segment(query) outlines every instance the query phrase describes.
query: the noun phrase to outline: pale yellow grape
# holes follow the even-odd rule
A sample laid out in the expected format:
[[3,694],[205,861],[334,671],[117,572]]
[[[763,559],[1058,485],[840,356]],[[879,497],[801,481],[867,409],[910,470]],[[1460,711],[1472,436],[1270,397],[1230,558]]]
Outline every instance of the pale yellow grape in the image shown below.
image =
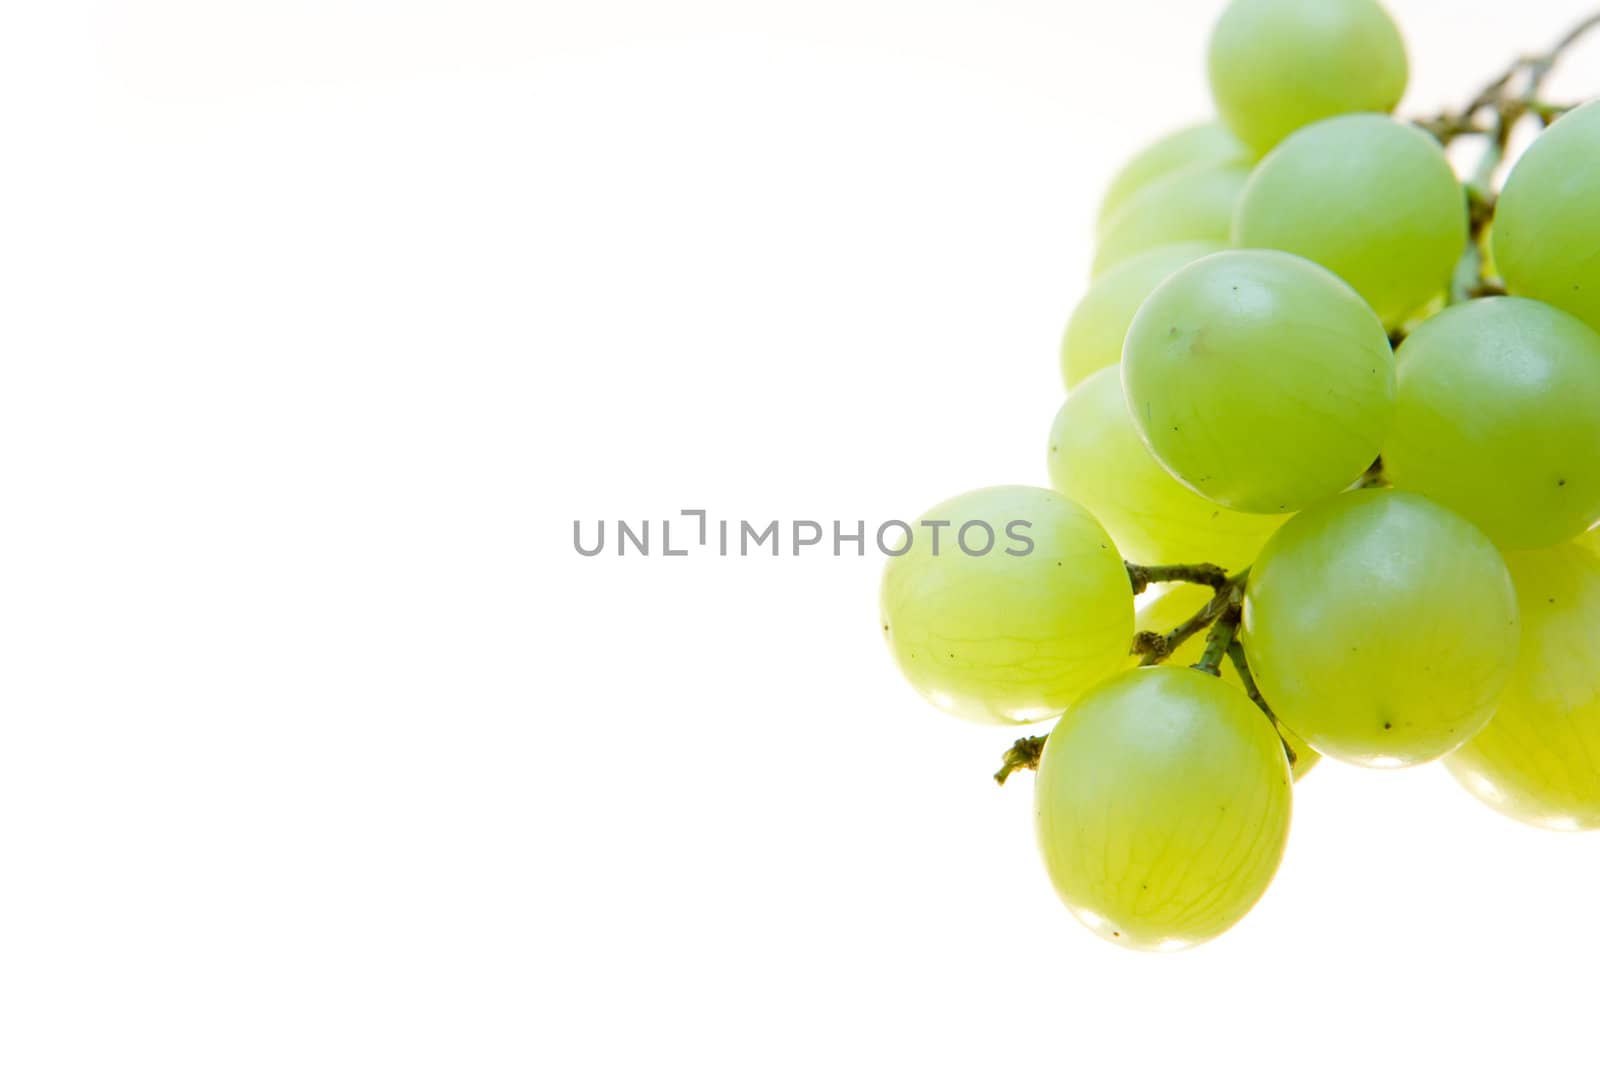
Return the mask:
[[1583,545],[1570,545],[1513,553],[1506,558],[1516,586],[1523,636],[1515,672],[1488,725],[1463,747],[1445,759],[1450,772],[1480,800],[1513,819],[1552,829],[1600,829],[1600,557]]
[[1069,389],[1093,372],[1120,361],[1126,331],[1135,313],[1156,286],[1184,265],[1227,247],[1223,242],[1188,242],[1155,247],[1122,261],[1095,278],[1069,318],[1061,345],[1062,376]]
[[[1186,583],[1176,583],[1162,588],[1152,599],[1137,607],[1135,630],[1167,634],[1199,612],[1212,599],[1214,592],[1208,586]],[[1294,781],[1302,779],[1321,758],[1317,752],[1280,722],[1275,724],[1282,739],[1287,753],[1292,753],[1291,764]],[[1184,643],[1168,662],[1177,665],[1188,665],[1199,658],[1204,646],[1203,632]],[[1221,679],[1244,692],[1244,684],[1230,657],[1224,659],[1220,665]],[[1138,655],[1129,655],[1129,668],[1137,666],[1142,658]]]
[[1265,153],[1295,130],[1330,116],[1355,112],[1389,112],[1399,103],[1407,84],[1408,66],[1404,43],[1392,19],[1375,0],[1232,0],[1214,27],[1207,52],[1211,91],[1221,117],[1237,136],[1258,153]]
[[1071,392],[1052,426],[1048,455],[1051,484],[1065,495],[1085,506],[1106,528],[1125,558],[1144,564],[1214,563],[1232,570],[1247,566],[1285,516],[1233,512],[1200,496],[1173,478],[1152,456],[1139,435],[1125,402],[1118,368],[1108,367],[1094,373]]
[[[937,707],[957,717],[988,723],[1032,722],[1058,715],[1073,699],[1122,665],[1133,634],[1133,601],[1127,570],[1109,535],[1085,508],[1050,490],[1016,485],[980,489],[941,503],[914,524],[910,549],[886,563],[880,596],[883,633],[899,665],[911,684]],[[975,551],[986,543],[982,522],[995,533],[990,551],[976,556],[961,548],[964,526],[967,546]],[[940,532],[936,553],[933,530]]]
[[1544,303],[1520,298],[1488,298],[1453,306],[1415,327],[1398,353],[1398,404],[1393,432],[1383,447],[1386,473],[1393,485],[1425,494],[1472,520],[1503,548],[1545,547],[1575,538],[1600,517],[1600,335],[1576,318]]
[[1211,121],[1175,130],[1147,146],[1126,162],[1109,183],[1100,205],[1097,226],[1102,226],[1131,195],[1152,181],[1182,168],[1201,163],[1249,163],[1253,161],[1249,151],[1221,122]]
[[1233,242],[1240,247],[1273,248],[1295,253],[1327,267],[1355,288],[1385,322],[1395,326],[1445,288],[1467,241],[1466,196],[1437,140],[1416,127],[1381,115],[1359,114],[1325,119],[1292,133],[1257,166],[1242,194],[1233,220]]
[[1350,286],[1313,262],[1280,251],[1223,251],[1185,266],[1160,285],[1140,309],[1128,331],[1121,367],[1128,405],[1141,435],[1162,466],[1200,494],[1234,510],[1268,513],[1294,512],[1353,483],[1376,457],[1392,422],[1395,388],[1393,355],[1384,326]]
[[1566,114],[1538,137],[1514,166],[1497,201],[1492,241],[1495,262],[1511,293],[1545,301],[1570,312],[1600,331],[1600,186],[1600,100]]
[[1186,668],[1161,666],[1122,673],[1082,697],[1052,730],[1041,757],[1035,788],[1036,832],[1046,868],[1058,895],[1084,924],[1109,941],[1141,949],[1168,950],[1203,942],[1229,929],[1253,907],[1273,878],[1284,851],[1292,804],[1289,768],[1281,742],[1266,717],[1240,691],[1207,674]]
[[1468,740],[1486,724],[1511,676],[1520,637],[1516,596],[1505,563],[1490,541],[1468,521],[1421,496],[1398,490],[1368,489],[1341,494],[1291,519],[1267,544],[1251,571],[1246,592],[1242,636],[1258,686],[1280,720],[1326,756],[1370,766],[1402,766],[1439,758]]
[[1091,272],[1097,275],[1143,251],[1163,245],[1195,241],[1229,242],[1233,210],[1250,172],[1247,164],[1222,162],[1194,164],[1155,179],[1128,197],[1102,228]]

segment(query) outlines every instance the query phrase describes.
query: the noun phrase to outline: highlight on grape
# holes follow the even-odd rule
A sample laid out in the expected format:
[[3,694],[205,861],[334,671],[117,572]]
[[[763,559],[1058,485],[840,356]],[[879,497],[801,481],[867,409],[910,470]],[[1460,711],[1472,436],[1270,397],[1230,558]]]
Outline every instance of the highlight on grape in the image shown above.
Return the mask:
[[[1600,104],[1548,98],[1549,73],[1583,35],[1600,27],[1600,12],[1498,74],[1459,108],[1412,121],[1392,116],[1407,86],[1409,57],[1398,27],[1376,0],[1231,0],[1215,25],[1207,52],[1214,120],[1168,133],[1125,164],[1101,202],[1089,283],[1067,322],[1059,356],[1067,397],[1047,435],[1048,488],[1004,486],[972,490],[934,506],[917,525],[946,531],[1025,519],[1030,552],[940,553],[920,538],[886,561],[880,592],[882,634],[905,677],[936,708],[979,724],[1055,723],[1010,747],[995,779],[1034,769],[1037,838],[1046,874],[1069,911],[1106,940],[1130,947],[1170,951],[1210,940],[1245,917],[1273,880],[1290,828],[1293,788],[1323,758],[1388,769],[1441,760],[1474,798],[1527,825],[1564,830],[1600,829]],[[1476,145],[1476,166],[1458,174],[1445,148]],[[1514,163],[1508,149],[1524,131],[1537,136]]]

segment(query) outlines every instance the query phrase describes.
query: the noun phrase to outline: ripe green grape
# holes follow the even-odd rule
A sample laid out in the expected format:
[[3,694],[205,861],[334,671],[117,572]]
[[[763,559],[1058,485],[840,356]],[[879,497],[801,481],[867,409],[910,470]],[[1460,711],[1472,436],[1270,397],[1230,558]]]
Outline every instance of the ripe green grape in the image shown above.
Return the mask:
[[1492,238],[1495,261],[1511,293],[1546,301],[1577,316],[1600,330],[1600,194],[1596,193],[1595,176],[1600,173],[1600,100],[1568,113],[1537,137],[1509,174],[1497,203]]
[[1233,225],[1233,242],[1240,247],[1273,248],[1295,253],[1327,267],[1355,288],[1387,324],[1397,324],[1445,288],[1468,239],[1465,194],[1437,140],[1416,127],[1381,115],[1359,114],[1321,120],[1290,135],[1256,167],[1238,203]]
[[1100,205],[1097,227],[1102,226],[1131,195],[1154,180],[1180,169],[1200,163],[1231,163],[1248,164],[1253,162],[1250,152],[1222,123],[1213,121],[1182,128],[1166,135],[1143,149],[1125,163],[1109,184]]
[[1178,271],[1155,290],[1133,319],[1125,342],[1122,372],[1129,408],[1144,440],[1167,471],[1210,500],[1239,511],[1279,513],[1293,512],[1354,482],[1377,456],[1392,421],[1395,388],[1393,355],[1384,328],[1374,313],[1351,288],[1325,269],[1302,258],[1278,251],[1230,251],[1209,256]]
[[[1050,490],[1006,485],[970,492],[937,505],[914,526],[910,547],[886,563],[880,598],[883,632],[905,676],[932,704],[958,717],[987,723],[1029,723],[1057,715],[1078,695],[1121,666],[1133,637],[1132,590],[1124,563],[1106,532],[1083,507]],[[980,523],[994,533],[990,551],[974,555],[987,541]]]
[[1544,547],[1574,538],[1600,517],[1600,335],[1569,314],[1534,300],[1490,297],[1454,306],[1420,324],[1401,346],[1398,358],[1398,405],[1393,434],[1384,447],[1385,470],[1394,485],[1427,495],[1472,520],[1504,548]]
[[[1201,610],[1213,596],[1213,590],[1205,586],[1179,583],[1166,588],[1138,608],[1135,623],[1137,630],[1167,634]],[[1294,781],[1302,779],[1321,758],[1320,754],[1279,721],[1276,725],[1290,762]],[[1244,684],[1231,659],[1225,658],[1220,666],[1222,680],[1243,692]],[[1191,649],[1190,657],[1198,656],[1201,641],[1193,640],[1183,646]],[[1130,654],[1129,667],[1138,665],[1141,656]],[[1170,662],[1183,665],[1182,654],[1175,654]]]
[[1182,266],[1227,247],[1222,242],[1187,242],[1158,246],[1121,261],[1095,278],[1069,318],[1061,346],[1062,374],[1069,390],[1095,371],[1119,362],[1128,325],[1144,300],[1163,281]]
[[1350,112],[1389,112],[1399,103],[1407,84],[1408,68],[1405,47],[1399,31],[1384,9],[1372,0],[1233,0],[1216,23],[1209,43],[1208,68],[1213,97],[1222,118],[1241,140],[1259,153],[1265,153],[1293,131],[1321,119]]
[[1127,197],[1123,204],[1105,221],[1091,271],[1095,276],[1141,252],[1163,245],[1195,241],[1228,242],[1235,205],[1250,172],[1247,163],[1197,163],[1155,179]]
[[1220,507],[1178,482],[1154,460],[1139,435],[1125,402],[1118,368],[1106,367],[1090,376],[1072,391],[1052,426],[1048,457],[1051,481],[1057,490],[1086,507],[1103,523],[1124,556],[1142,563],[1216,563],[1231,570],[1247,566],[1284,517],[1239,513]]
[[1291,810],[1290,774],[1283,748],[1267,717],[1243,694],[1206,673],[1165,665],[1121,673],[1083,696],[1052,730],[1040,760],[1035,790],[1037,836],[1049,876],[1059,896],[1083,923],[1109,941],[1147,950],[1180,948],[1206,941],[1233,926],[1261,897],[1276,871],[1285,846]]
[[1600,557],[1584,546],[1570,545],[1510,554],[1507,560],[1516,587],[1524,637],[1514,674],[1489,724],[1463,747],[1445,759],[1448,769],[1470,792],[1495,809],[1522,822],[1554,829],[1600,829]]
[[1324,755],[1371,766],[1405,766],[1442,756],[1471,738],[1488,720],[1511,675],[1518,647],[1519,626],[1515,592],[1504,562],[1490,541],[1468,521],[1423,497],[1398,490],[1363,490],[1342,494],[1293,518],[1269,541],[1251,571],[1246,596],[1242,636],[1258,686],[1279,718]]

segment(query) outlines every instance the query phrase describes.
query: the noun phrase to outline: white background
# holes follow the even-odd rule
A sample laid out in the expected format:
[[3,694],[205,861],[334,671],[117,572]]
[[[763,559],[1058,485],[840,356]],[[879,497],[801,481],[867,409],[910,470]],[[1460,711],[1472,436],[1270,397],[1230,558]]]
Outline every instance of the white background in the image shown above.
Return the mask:
[[[572,519],[657,519],[694,506],[729,519],[910,519],[941,498],[983,484],[1044,479],[1043,440],[1060,395],[1054,344],[1085,276],[1094,197],[1120,159],[1167,128],[1206,115],[1202,46],[1216,3],[870,0],[513,3],[488,0],[147,0],[11,5],[2,19],[0,247],[0,1061],[9,1064],[959,1064],[1021,1062],[1575,1062],[1593,1057],[1600,838],[1527,831],[1479,807],[1437,767],[1384,773],[1323,765],[1300,790],[1286,863],[1258,909],[1221,941],[1169,958],[1127,953],[1082,931],[1051,895],[1032,843],[1029,780],[998,790],[987,777],[1016,731],[965,726],[922,705],[897,675],[878,637],[875,558],[579,558]],[[1463,99],[1516,51],[1548,42],[1585,2],[1395,2],[1413,51],[1412,114]],[[1589,48],[1554,95],[1600,92],[1600,52]]]

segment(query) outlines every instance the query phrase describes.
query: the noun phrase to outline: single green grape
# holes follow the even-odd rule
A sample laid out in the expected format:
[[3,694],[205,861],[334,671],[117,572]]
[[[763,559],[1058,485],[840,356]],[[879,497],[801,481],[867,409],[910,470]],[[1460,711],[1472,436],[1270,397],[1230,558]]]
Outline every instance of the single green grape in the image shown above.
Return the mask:
[[1467,241],[1466,196],[1438,141],[1418,128],[1382,115],[1356,114],[1322,120],[1292,133],[1256,167],[1240,198],[1233,221],[1232,240],[1239,247],[1274,248],[1298,254],[1332,270],[1357,290],[1385,322],[1394,326],[1446,288]]
[[1600,194],[1596,191],[1595,176],[1600,173],[1600,101],[1594,101],[1566,114],[1536,138],[1511,171],[1496,204],[1492,243],[1495,262],[1511,293],[1541,300],[1568,311],[1600,331]]
[[1222,162],[1193,164],[1154,179],[1130,195],[1103,225],[1091,272],[1097,276],[1138,253],[1163,245],[1196,241],[1228,243],[1235,205],[1250,173],[1249,164]]
[[1095,278],[1070,316],[1061,345],[1062,376],[1069,390],[1095,371],[1120,362],[1126,331],[1136,311],[1155,288],[1180,267],[1228,246],[1220,242],[1189,242],[1158,246],[1124,260]]
[[1216,253],[1179,270],[1154,291],[1130,324],[1121,367],[1128,405],[1141,435],[1162,466],[1201,495],[1235,511],[1290,513],[1351,485],[1374,460],[1388,432],[1394,409],[1394,359],[1383,324],[1354,291],[1325,268],[1285,252],[1254,250]]
[[1397,490],[1368,489],[1341,494],[1291,519],[1268,543],[1249,574],[1242,636],[1258,686],[1279,719],[1326,756],[1369,766],[1402,766],[1439,758],[1471,738],[1488,721],[1511,676],[1520,637],[1516,597],[1506,565],[1492,543],[1470,522],[1419,495]]
[[1330,116],[1355,112],[1391,112],[1399,102],[1407,85],[1408,63],[1400,32],[1385,10],[1373,0],[1232,0],[1214,27],[1209,44],[1208,68],[1212,94],[1221,117],[1238,137],[1258,153],[1267,152],[1295,130]]
[[1123,672],[1083,696],[1052,730],[1042,753],[1035,788],[1036,830],[1045,865],[1056,891],[1079,920],[1107,940],[1139,949],[1176,949],[1203,942],[1229,929],[1255,905],[1273,878],[1285,848],[1292,801],[1289,769],[1279,737],[1261,711],[1243,694],[1210,675],[1183,667],[1158,666]]
[[1514,675],[1487,727],[1445,760],[1449,771],[1476,797],[1511,818],[1551,829],[1590,830],[1600,828],[1600,556],[1582,545],[1572,544],[1510,554],[1506,559],[1516,587],[1523,635]]
[[1050,490],[1016,485],[978,489],[939,504],[913,525],[909,547],[886,564],[880,596],[882,629],[898,664],[912,685],[937,707],[960,718],[989,723],[1033,722],[1058,715],[1074,698],[1122,665],[1133,634],[1133,599],[1126,567],[1108,534],[1085,508]]
[[1109,183],[1099,208],[1097,228],[1102,226],[1131,195],[1154,180],[1180,169],[1196,164],[1211,163],[1251,164],[1253,159],[1248,149],[1220,122],[1212,121],[1175,130],[1149,145],[1126,162]]
[[1451,307],[1416,326],[1398,353],[1398,402],[1394,429],[1383,450],[1386,475],[1394,485],[1427,495],[1471,520],[1505,549],[1545,547],[1575,538],[1600,517],[1600,335],[1566,312],[1533,300],[1511,297],[1474,300]]
[[[1199,612],[1214,596],[1213,590],[1201,585],[1178,583],[1165,588],[1137,608],[1135,630],[1167,634]],[[1320,754],[1279,721],[1276,726],[1291,764],[1293,779],[1298,782],[1320,761]],[[1244,693],[1246,687],[1231,659],[1226,657],[1220,665],[1221,679]],[[1181,646],[1192,649],[1187,658],[1196,658],[1204,642],[1192,638]],[[1176,652],[1169,662],[1182,666],[1186,657]],[[1130,668],[1138,665],[1142,657],[1133,653],[1127,662]]]
[[1124,556],[1141,563],[1162,564],[1211,562],[1232,570],[1248,565],[1285,516],[1248,514],[1225,509],[1181,484],[1156,462],[1140,437],[1125,403],[1119,369],[1110,366],[1094,373],[1071,392],[1052,426],[1048,455],[1051,483],[1057,490],[1086,507],[1103,524]]

